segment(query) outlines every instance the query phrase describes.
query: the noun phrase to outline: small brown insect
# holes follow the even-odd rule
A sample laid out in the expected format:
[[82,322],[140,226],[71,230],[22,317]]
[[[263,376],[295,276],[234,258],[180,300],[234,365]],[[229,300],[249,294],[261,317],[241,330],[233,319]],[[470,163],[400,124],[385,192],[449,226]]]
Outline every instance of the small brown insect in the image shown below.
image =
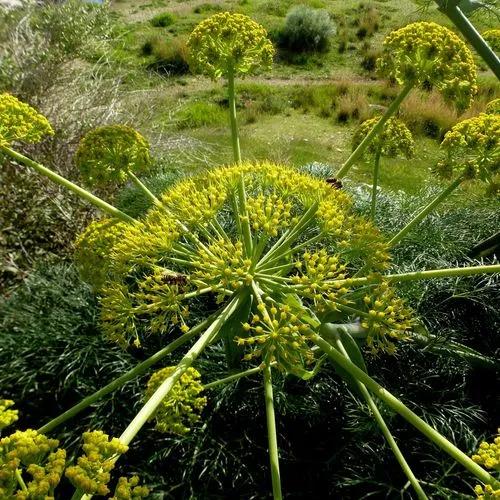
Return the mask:
[[341,181],[340,180],[333,177],[329,177],[331,178],[327,178],[326,181],[333,189],[335,189],[339,190],[343,188],[343,185]]
[[169,272],[165,272],[162,277],[165,284],[172,285],[176,285],[180,287],[186,286],[187,282],[187,277],[184,275],[179,273]]

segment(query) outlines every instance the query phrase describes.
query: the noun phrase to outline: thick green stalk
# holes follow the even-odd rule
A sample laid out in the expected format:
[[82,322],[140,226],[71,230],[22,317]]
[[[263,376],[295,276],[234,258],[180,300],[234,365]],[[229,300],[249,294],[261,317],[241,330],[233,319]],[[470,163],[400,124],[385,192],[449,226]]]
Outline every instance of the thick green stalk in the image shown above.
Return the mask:
[[490,68],[499,80],[500,78],[500,59],[491,48],[458,6],[458,0],[454,1],[446,0],[435,0],[438,5],[440,11],[444,13],[451,20]]
[[241,297],[237,296],[232,299],[217,318],[199,338],[178,364],[172,373],[160,386],[145,404],[123,432],[119,438],[122,443],[128,446],[143,426],[153,415],[163,400],[169,393],[175,384],[214,338],[224,323],[238,307],[241,301]]
[[377,193],[378,181],[380,161],[381,152],[381,148],[379,148],[375,156],[374,162],[373,179],[372,191],[371,204],[371,219],[375,221],[376,205]]
[[235,82],[234,67],[232,64],[230,64],[227,75],[228,91],[229,108],[230,116],[230,121],[232,140],[234,159],[235,163],[241,163],[241,153],[240,148],[238,128],[236,114]]
[[136,185],[146,196],[153,204],[159,207],[163,207],[162,203],[160,201],[142,182],[134,173],[129,170],[128,175]]
[[384,114],[353,152],[340,169],[335,175],[336,178],[340,179],[345,176],[354,163],[359,159],[377,134],[382,131],[384,125],[390,117],[396,113],[400,105],[414,86],[414,83],[407,83],[396,98],[387,109]]
[[242,234],[245,246],[246,256],[251,259],[253,252],[253,242],[252,237],[249,217],[246,204],[246,193],[244,180],[244,176],[242,174],[239,180],[237,189],[238,191],[238,205],[239,211],[236,216],[240,218],[241,224]]
[[88,407],[122,386],[129,381],[143,374],[152,366],[157,363],[173,351],[187,342],[201,331],[205,329],[214,318],[211,316],[188,332],[183,335],[159,351],[124,374],[111,382],[91,395],[87,397],[60,415],[56,417],[43,426],[38,429],[39,433],[47,434],[66,421],[74,417]]
[[453,181],[425,207],[399,232],[389,241],[389,245],[393,246],[399,242],[435,208],[439,204],[446,198],[461,184],[464,179],[464,176],[460,176]]
[[47,177],[54,182],[66,188],[92,204],[104,212],[111,216],[126,222],[132,223],[136,222],[134,219],[93,194],[68,180],[44,166],[17,152],[5,146],[0,146],[0,151],[20,163],[32,168],[41,174]]
[[[394,455],[418,496],[419,500],[427,500],[428,498],[399,448],[392,434],[378,408],[375,402],[371,396],[365,385],[356,379],[356,383],[360,391],[368,405],[381,431],[388,443]],[[351,360],[339,336],[336,339],[336,344],[340,352],[349,360]]]
[[282,500],[281,482],[280,478],[279,459],[277,440],[277,435],[275,417],[273,398],[273,392],[271,370],[271,368],[268,363],[263,371],[264,379],[265,404],[268,435],[268,442],[270,463],[272,480],[273,498],[275,500]]
[[383,401],[391,408],[399,414],[415,427],[430,440],[442,449],[484,483],[494,485],[497,483],[496,479],[427,423],[419,417],[403,403],[352,362],[347,359],[318,334],[312,333],[311,340],[323,350],[335,363],[339,365],[353,377],[362,383],[377,397]]

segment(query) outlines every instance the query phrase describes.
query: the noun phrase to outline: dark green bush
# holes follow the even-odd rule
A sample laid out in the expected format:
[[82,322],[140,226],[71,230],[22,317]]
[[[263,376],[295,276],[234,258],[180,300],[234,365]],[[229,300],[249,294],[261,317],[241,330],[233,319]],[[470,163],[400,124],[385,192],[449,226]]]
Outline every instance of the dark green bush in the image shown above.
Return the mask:
[[314,52],[325,52],[329,50],[331,37],[335,34],[335,26],[327,11],[322,9],[315,9],[302,5],[294,8],[287,14],[285,24],[278,34],[278,46],[293,53]]
[[157,27],[167,27],[171,25],[175,22],[175,18],[174,15],[168,12],[164,12],[164,13],[159,14],[152,18],[150,22],[152,26]]

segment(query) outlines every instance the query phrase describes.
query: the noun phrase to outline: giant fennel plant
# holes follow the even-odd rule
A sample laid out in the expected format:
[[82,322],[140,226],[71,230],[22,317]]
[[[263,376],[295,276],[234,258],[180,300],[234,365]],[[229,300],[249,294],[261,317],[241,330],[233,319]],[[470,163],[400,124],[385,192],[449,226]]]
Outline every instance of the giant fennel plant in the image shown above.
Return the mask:
[[[1,446],[3,488],[21,498],[36,498],[40,493],[50,497],[63,472],[76,488],[73,499],[88,498],[95,494],[108,494],[111,469],[147,422],[155,419],[158,431],[185,434],[199,419],[210,387],[261,372],[263,379],[273,497],[282,499],[277,432],[275,423],[272,377],[275,369],[305,380],[312,379],[328,359],[359,397],[363,397],[419,498],[427,498],[383,418],[379,405],[386,404],[477,477],[485,491],[498,489],[498,482],[475,460],[470,458],[386,389],[380,386],[367,372],[362,352],[372,355],[396,352],[398,342],[411,341],[416,318],[396,292],[397,282],[500,272],[500,265],[491,265],[391,274],[389,246],[373,223],[354,213],[350,196],[323,181],[282,165],[266,162],[238,164],[215,169],[201,176],[180,181],[165,193],[143,218],[136,220],[11,148],[12,142],[24,139],[22,129],[42,135],[50,130],[40,115],[30,107],[27,114],[16,113],[21,103],[11,96],[2,96],[2,103],[8,102],[1,121],[15,125],[0,148],[3,154],[46,175],[89,200],[109,216],[109,220],[94,224],[78,241],[78,260],[101,296],[101,328],[108,337],[125,347],[138,346],[149,336],[171,337],[172,341],[143,362],[37,430],[18,431],[2,439]],[[45,437],[55,428],[133,378],[141,374],[190,341],[190,346],[176,365],[162,368],[149,379],[144,405],[118,438],[111,439],[98,430],[84,435],[84,455],[68,467],[56,441]],[[220,341],[225,344],[229,368],[241,367],[226,378],[203,386],[200,373],[192,366],[207,347]],[[115,498],[138,498],[147,494],[136,478],[119,480]],[[212,298],[206,318],[197,324],[192,313],[205,298]],[[8,422],[17,418],[4,401],[2,420]],[[34,480],[26,484],[27,474]],[[120,168],[129,169],[127,161]]]

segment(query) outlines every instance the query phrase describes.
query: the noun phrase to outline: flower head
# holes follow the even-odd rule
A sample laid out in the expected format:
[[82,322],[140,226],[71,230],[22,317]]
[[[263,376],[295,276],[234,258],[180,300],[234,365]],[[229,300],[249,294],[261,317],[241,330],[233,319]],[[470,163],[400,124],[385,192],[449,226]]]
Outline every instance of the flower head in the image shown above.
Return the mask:
[[[200,420],[200,414],[207,402],[206,398],[198,395],[203,391],[203,386],[200,381],[200,373],[195,369],[190,367],[181,376],[178,382],[175,383],[172,389],[167,397],[163,399],[154,415],[156,422],[156,429],[161,432],[183,435],[189,432],[192,425]],[[146,393],[146,401],[150,398],[165,380],[168,377],[172,374],[176,367],[174,366],[164,368],[154,373],[148,381]]]
[[[152,208],[138,224],[128,225],[109,251],[108,280],[100,290],[101,309],[100,320],[104,332],[125,347],[131,343],[140,346],[151,334],[160,335],[190,330],[196,311],[204,310],[204,314],[216,313],[235,294],[247,294],[255,298],[247,317],[241,320],[241,329],[235,328],[231,331],[235,342],[250,349],[247,359],[259,356],[275,359],[279,368],[297,373],[313,361],[309,336],[320,324],[308,322],[303,318],[324,318],[333,313],[338,321],[349,323],[366,318],[366,335],[370,340],[370,351],[394,351],[394,339],[404,339],[410,326],[411,313],[398,298],[389,284],[383,283],[379,273],[387,269],[390,263],[388,245],[374,225],[354,212],[350,198],[344,191],[333,189],[324,181],[285,166],[268,163],[248,163],[212,170],[204,175],[183,180],[165,192],[161,199],[163,207]],[[361,289],[352,278],[358,272],[371,281]],[[374,295],[373,303],[363,300],[371,291]]]
[[[378,152],[383,156],[390,157],[403,156],[410,159],[415,153],[415,149],[413,137],[410,131],[403,122],[395,118],[390,118],[385,124],[381,133],[373,140],[365,151],[365,156],[375,156]],[[360,144],[365,137],[372,129],[379,119],[376,117],[362,122],[355,132],[352,141],[353,151]]]
[[53,135],[54,131],[46,118],[29,105],[22,102],[12,95],[7,93],[0,93],[0,145],[8,145],[15,141],[20,141],[30,143],[34,143],[38,142],[46,135]]
[[143,173],[148,171],[151,165],[151,160],[148,141],[138,132],[130,127],[122,125],[109,125],[96,128],[87,133],[80,141],[75,157],[75,162],[85,182],[91,186],[101,186],[111,182],[124,182],[127,178],[129,172],[136,173]]
[[79,457],[77,461],[77,465],[71,466],[66,469],[65,475],[75,487],[88,494],[93,495],[99,495],[103,496],[109,494],[109,489],[107,486],[110,480],[110,473],[114,466],[116,456],[125,453],[128,447],[115,438],[110,439],[103,431],[93,431],[83,433],[83,447],[84,455]]
[[470,106],[472,99],[477,92],[476,77],[476,70],[472,54],[464,42],[449,29],[432,22],[416,22],[394,31],[385,38],[383,45],[383,53],[378,62],[380,71],[386,76],[392,78],[402,85],[411,83],[426,90],[436,87],[447,101],[455,103],[458,109],[464,109]]
[[117,484],[114,495],[110,500],[138,500],[142,498],[147,498],[149,494],[149,489],[145,486],[139,486],[139,481],[140,481],[138,476],[132,476],[129,480],[125,477],[120,477]]
[[491,184],[500,172],[500,115],[483,113],[475,117],[461,121],[453,127],[445,136],[441,144],[441,148],[446,155],[445,159],[437,164],[437,172],[444,177],[449,177],[456,175],[464,174],[470,179],[478,179]]
[[188,40],[188,45],[190,52],[190,63],[194,71],[201,72],[213,78],[227,77],[231,70],[235,75],[252,73],[260,68],[265,69],[271,66],[274,53],[273,45],[267,37],[267,32],[263,27],[245,15],[225,12],[216,14],[203,21],[195,27]]
[[0,399],[0,430],[1,430],[18,420],[18,410],[11,409],[15,402],[11,400]]

